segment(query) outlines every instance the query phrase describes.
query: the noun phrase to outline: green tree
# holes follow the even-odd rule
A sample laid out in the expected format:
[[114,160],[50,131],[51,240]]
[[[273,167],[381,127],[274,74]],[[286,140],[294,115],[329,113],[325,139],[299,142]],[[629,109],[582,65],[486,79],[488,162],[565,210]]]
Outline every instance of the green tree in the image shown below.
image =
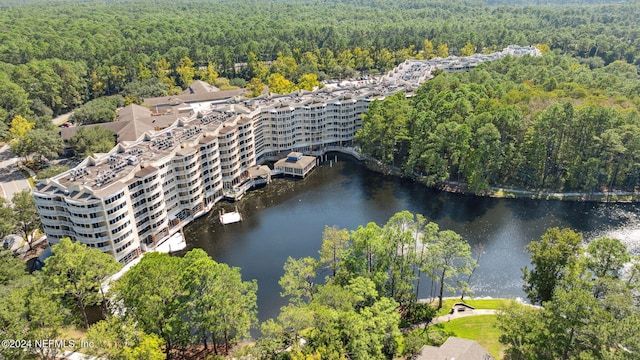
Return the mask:
[[216,352],[222,344],[226,354],[234,343],[248,335],[248,330],[256,322],[256,297],[257,285],[255,281],[242,281],[239,269],[216,263],[203,250],[197,249],[189,252],[182,258],[172,257],[167,254],[153,253],[145,255],[141,261],[116,282],[110,292],[114,294],[115,304],[121,307],[118,312],[124,315],[124,319],[134,323],[147,334],[155,334],[163,339],[167,356],[175,349],[183,348],[191,344],[203,344],[208,347],[210,338]]
[[[470,246],[460,235],[450,230],[439,231],[437,236],[433,238],[434,243],[426,243],[427,248],[428,258],[423,266],[423,271],[430,275],[437,284],[438,290],[438,310],[442,307],[444,291],[454,291],[455,287],[448,281],[455,280],[462,275],[470,275],[475,265],[475,261],[472,257]],[[459,280],[454,283],[460,287],[462,281]]]
[[163,345],[162,339],[153,334],[147,334],[137,328],[135,324],[131,322],[115,316],[111,316],[90,326],[86,333],[87,341],[93,342],[93,346],[85,350],[88,354],[105,359],[120,360],[138,360],[148,359],[161,360],[166,358],[161,349]]
[[552,299],[554,292],[567,273],[568,269],[575,265],[577,258],[581,251],[582,236],[570,229],[560,229],[556,227],[547,230],[542,236],[540,240],[532,242],[525,247],[531,253],[531,260],[532,270],[527,267],[523,268],[523,278],[525,283],[523,289],[527,294],[528,299],[535,304],[541,304]]
[[117,312],[136,324],[146,333],[159,335],[165,343],[165,352],[168,356],[174,348],[185,346],[190,342],[189,326],[186,317],[186,303],[182,301],[185,295],[181,274],[181,268],[182,258],[172,257],[167,254],[154,252],[146,255],[133,267],[119,279],[110,290],[114,298],[113,304],[121,307]]
[[10,133],[8,125],[5,123],[0,121],[0,141],[6,141],[10,139],[11,133]]
[[10,202],[5,199],[4,197],[0,197],[0,239],[3,239],[14,231],[16,227],[16,224],[14,220],[14,214],[13,209]]
[[12,204],[14,216],[14,220],[17,226],[16,229],[16,233],[22,236],[28,244],[31,251],[32,245],[36,241],[35,236],[37,231],[41,229],[41,223],[35,201],[31,193],[30,189],[26,189],[14,194],[12,201]]
[[284,267],[285,274],[279,279],[279,284],[283,290],[280,296],[286,296],[290,297],[292,303],[300,303],[312,301],[315,291],[315,281],[317,274],[318,262],[316,259],[309,257],[298,259],[288,257]]
[[335,277],[343,257],[345,254],[349,238],[349,232],[345,229],[339,229],[335,226],[331,227],[326,226],[323,232],[321,249],[319,252],[319,261],[322,266],[331,270],[331,277]]
[[[0,335],[4,339],[28,340],[43,339],[54,339],[59,338],[61,328],[65,323],[68,313],[61,305],[60,300],[52,291],[47,280],[37,272],[36,275],[24,277],[25,282],[14,288],[7,294],[0,295]],[[5,357],[18,360],[35,358],[46,359],[61,355],[59,349],[54,347],[40,348],[34,347],[33,342],[31,347],[4,348],[1,354]]]
[[24,146],[22,148],[25,154],[18,154],[21,155],[35,155],[35,160],[41,163],[57,158],[63,151],[65,146],[62,139],[55,130],[36,129],[29,132],[22,141],[24,142]]
[[17,283],[27,275],[24,261],[15,257],[13,253],[10,251],[2,249],[0,252],[0,299],[6,295],[5,291],[11,285]]
[[69,144],[73,149],[75,155],[81,157],[92,156],[96,153],[105,153],[111,150],[115,145],[114,131],[99,126],[94,126],[89,128],[85,127],[81,127],[69,140]]
[[369,108],[368,112],[363,116],[363,127],[356,132],[355,141],[359,143],[364,153],[382,161],[385,165],[394,165],[397,157],[398,160],[404,159],[408,152],[411,139],[409,129],[412,109],[404,93],[397,93],[386,98],[383,102],[377,101],[373,101]]
[[255,280],[251,282],[243,282],[238,268],[231,268],[227,265],[216,263],[202,249],[194,249],[186,254],[184,258],[185,266],[183,273],[183,281],[186,291],[185,299],[187,303],[190,324],[195,331],[196,335],[204,344],[205,348],[208,348],[207,338],[213,339],[214,350],[217,354],[218,345],[224,344],[225,354],[229,352],[230,346],[241,338],[248,336],[250,327],[256,322],[256,298],[257,284]]
[[0,71],[0,123],[6,123],[18,115],[25,117],[27,117],[31,114],[30,101],[28,98],[28,93],[21,87],[12,81],[6,73]]
[[87,314],[87,306],[100,305],[106,306],[102,284],[108,277],[116,273],[123,266],[114,260],[112,256],[99,250],[89,248],[85,245],[72,241],[68,238],[62,238],[59,243],[51,246],[52,256],[45,261],[44,273],[53,286],[53,290],[62,297],[68,297],[72,298],[71,308],[80,310],[85,328],[89,328],[89,322]]
[[609,277],[618,279],[625,264],[631,261],[631,257],[626,246],[620,240],[611,238],[600,238],[590,242],[586,248],[585,257],[587,269],[593,272],[594,276],[600,278]]
[[73,123],[86,125],[100,123],[112,122],[116,119],[117,109],[124,106],[126,100],[120,95],[113,95],[115,96],[104,97],[93,100],[76,109],[70,119]]
[[123,89],[123,93],[128,95],[137,98],[141,99],[149,97],[159,97],[168,95],[170,88],[166,83],[161,82],[158,78],[150,77],[151,78],[136,80],[131,82],[125,85]]

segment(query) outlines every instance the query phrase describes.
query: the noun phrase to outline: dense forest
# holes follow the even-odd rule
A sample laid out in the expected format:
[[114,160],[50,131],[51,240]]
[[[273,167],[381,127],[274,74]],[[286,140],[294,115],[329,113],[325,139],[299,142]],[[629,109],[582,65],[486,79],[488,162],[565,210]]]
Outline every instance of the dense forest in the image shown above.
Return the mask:
[[426,83],[410,98],[397,94],[373,105],[364,118],[363,128],[356,136],[364,152],[392,166],[401,167],[407,175],[414,176],[431,185],[447,181],[465,181],[473,192],[482,193],[490,186],[513,187],[535,190],[556,189],[591,193],[613,188],[635,190],[640,183],[640,116],[638,112],[640,85],[637,68],[619,60],[599,69],[591,70],[566,56],[549,54],[542,57],[508,58],[498,62],[486,63],[469,73],[441,74]]
[[[444,54],[460,54],[468,42],[476,52],[499,49],[510,44],[548,44],[551,49],[574,57],[591,68],[600,68],[618,60],[638,66],[640,62],[640,38],[637,24],[640,13],[640,5],[637,1],[587,6],[499,6],[473,0],[445,1],[416,0],[391,2],[385,1],[209,1],[199,0],[179,2],[163,0],[95,1],[44,1],[14,2],[6,0],[0,15],[0,77],[2,86],[0,99],[1,117],[7,125],[16,114],[30,118],[65,112],[97,97],[116,94],[145,96],[150,93],[168,93],[172,87],[184,88],[193,77],[213,81],[219,74],[228,79],[216,85],[244,87],[250,79],[259,79],[266,83],[270,74],[276,73],[297,84],[305,74],[314,74],[319,78],[352,76],[358,72],[384,72],[407,58],[424,56],[434,49],[446,50]],[[280,58],[279,65],[270,63]]]
[[[495,51],[511,44],[537,44],[546,54],[541,57],[510,58],[483,64],[469,73],[439,73],[409,97],[402,92],[372,104],[357,139],[363,152],[428,184],[456,181],[465,182],[473,192],[482,193],[492,186],[590,193],[610,189],[636,190],[640,184],[640,31],[640,1],[560,0],[372,0],[0,0],[0,140],[11,139],[12,150],[27,161],[44,162],[57,156],[64,146],[50,118],[75,109],[74,123],[114,121],[116,108],[146,97],[178,93],[196,78],[223,88],[246,87],[250,95],[258,95],[266,84],[274,93],[313,88],[321,80],[381,73],[406,60]],[[256,282],[241,279],[240,269],[217,263],[198,249],[179,257],[151,253],[115,283],[107,295],[100,290],[103,281],[121,268],[110,256],[65,239],[53,248],[44,270],[27,275],[22,262],[7,251],[0,252],[0,333],[4,339],[50,339],[70,337],[62,331],[73,325],[84,328],[83,338],[99,345],[82,351],[104,358],[123,359],[184,358],[195,348],[223,357],[256,326]],[[402,211],[382,225],[371,223],[352,231],[327,226],[318,258],[288,259],[280,285],[289,302],[277,318],[261,324],[263,337],[239,350],[238,357],[262,359],[366,359],[413,355],[424,343],[439,344],[401,328],[433,318],[446,292],[470,296],[470,281],[482,249],[471,249],[464,239],[418,215]],[[625,359],[638,354],[640,266],[617,239],[598,239],[583,249],[581,236],[567,229],[552,229],[526,249],[531,253],[531,267],[524,270],[524,288],[530,302],[544,306],[539,310],[515,305],[498,316],[508,359],[559,358]],[[26,237],[39,226],[32,199],[26,192],[11,203],[0,200],[0,234],[19,230]],[[70,141],[79,156],[111,148],[113,133],[82,132]],[[18,359],[48,358],[58,349],[3,349],[2,356]],[[423,278],[429,277],[434,306],[416,302]],[[92,324],[86,311],[90,306],[102,312],[103,320]]]

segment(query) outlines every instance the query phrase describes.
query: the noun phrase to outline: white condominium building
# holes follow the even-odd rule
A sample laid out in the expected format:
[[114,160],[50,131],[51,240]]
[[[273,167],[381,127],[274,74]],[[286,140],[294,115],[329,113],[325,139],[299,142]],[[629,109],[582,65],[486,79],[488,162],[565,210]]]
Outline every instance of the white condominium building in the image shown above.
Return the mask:
[[135,141],[121,142],[108,153],[89,157],[73,169],[37,184],[34,194],[45,232],[50,242],[55,243],[65,236],[108,253],[121,262],[128,262],[147,250],[152,249],[193,219],[204,214],[228,192],[250,180],[249,169],[264,161],[275,160],[292,151],[309,153],[322,151],[325,146],[343,146],[351,143],[357,130],[361,125],[361,116],[373,99],[382,98],[380,90],[377,86],[366,86],[359,89],[339,89],[264,98],[220,101],[209,104],[206,111],[200,111],[187,118],[179,119],[167,128],[147,131]]
[[[328,146],[337,147],[351,146],[357,130],[362,126],[361,118],[372,101],[400,91],[410,92],[418,86],[419,82],[397,84],[393,81],[365,80],[332,85],[313,92],[300,92],[279,96],[269,96],[252,99],[212,92],[189,95],[196,100],[191,103],[178,97],[160,100],[176,107],[169,115],[186,114],[160,128],[159,104],[155,106],[155,113],[143,118],[131,120],[126,130],[146,129],[140,134],[117,134],[128,140],[122,141],[108,153],[87,158],[75,168],[50,179],[41,180],[33,192],[45,232],[50,243],[57,243],[62,238],[67,237],[110,254],[118,261],[125,263],[154,248],[195,218],[204,214],[227,194],[243,189],[252,179],[250,169],[259,164],[285,157],[289,152],[320,155]],[[131,105],[122,111],[136,116],[149,110],[136,105]],[[200,86],[209,92],[211,87]]]

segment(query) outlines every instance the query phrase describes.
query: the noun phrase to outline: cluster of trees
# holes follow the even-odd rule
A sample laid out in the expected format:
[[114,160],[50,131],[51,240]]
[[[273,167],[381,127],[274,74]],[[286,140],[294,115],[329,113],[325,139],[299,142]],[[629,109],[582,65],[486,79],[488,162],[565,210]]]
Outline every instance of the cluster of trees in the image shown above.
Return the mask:
[[[6,252],[0,253],[0,334],[3,339],[58,339],[71,340],[68,334],[63,337],[62,328],[68,325],[82,325],[86,331],[85,343],[94,344],[81,351],[102,358],[127,360],[142,359],[162,359],[177,356],[192,344],[211,346],[216,354],[226,354],[237,340],[248,336],[248,329],[256,323],[256,283],[242,281],[239,269],[216,263],[201,249],[191,250],[182,258],[159,253],[148,254],[136,265],[108,288],[107,280],[123,266],[114,260],[112,256],[68,239],[62,239],[60,243],[52,246],[52,256],[45,260],[45,268],[30,275],[24,271],[25,263]],[[66,349],[55,347],[37,348],[32,342],[32,347],[4,348],[2,355],[13,359],[52,358]],[[89,317],[89,307],[101,307],[103,320],[96,322]]]
[[597,70],[591,70],[568,57],[550,54],[541,57],[506,58],[492,63],[485,63],[469,73],[436,73],[436,77],[422,85],[411,98],[398,94],[372,104],[363,121],[363,127],[355,137],[364,152],[390,166],[400,167],[408,176],[416,176],[429,185],[447,181],[465,181],[474,192],[481,193],[491,186],[506,186],[531,189],[573,190],[587,192],[614,188],[635,189],[640,183],[640,151],[639,76],[636,67],[619,61]]
[[[399,325],[429,320],[435,314],[435,308],[417,302],[421,279],[425,274],[432,282],[431,294],[439,297],[438,308],[442,307],[442,297],[445,292],[468,292],[468,280],[477,263],[472,259],[470,245],[452,230],[439,230],[437,224],[428,221],[421,215],[404,211],[394,214],[383,227],[370,223],[351,232],[335,227],[325,227],[319,258],[306,257],[299,259],[289,258],[284,267],[285,273],[279,282],[283,290],[281,294],[289,298],[289,304],[282,308],[279,316],[262,324],[263,337],[250,351],[259,358],[331,358],[371,359],[392,358],[398,349]],[[305,345],[301,346],[300,338],[305,338]],[[282,352],[289,347],[292,352]]]
[[0,197],[0,239],[4,239],[8,234],[17,234],[24,238],[28,245],[31,251],[33,244],[37,239],[36,234],[41,228],[41,223],[35,202],[30,190],[24,190],[15,194],[11,201],[7,201],[4,197]]
[[3,123],[0,126],[0,140],[10,140],[9,143],[12,152],[22,157],[25,163],[30,164],[36,164],[40,165],[59,156],[64,149],[64,143],[59,135],[57,129],[50,120],[46,120],[35,122],[30,121],[26,118],[20,115],[16,115],[11,121],[9,126]]
[[[594,69],[619,60],[638,66],[640,57],[640,37],[635,26],[640,7],[637,3],[584,6],[494,6],[479,0],[438,1],[422,0],[393,2],[329,1],[301,3],[290,0],[250,3],[235,0],[216,3],[200,0],[185,4],[168,1],[131,0],[114,3],[83,2],[81,7],[71,1],[42,1],[25,2],[6,1],[0,19],[5,26],[0,36],[0,119],[7,123],[17,114],[31,121],[45,110],[57,114],[74,108],[89,100],[106,95],[129,95],[129,102],[141,97],[178,92],[194,79],[201,79],[221,87],[251,85],[253,94],[268,82],[279,92],[312,87],[317,79],[354,75],[356,71],[372,72],[384,71],[407,58],[452,54],[463,55],[488,49],[495,50],[510,44],[546,43],[553,49],[577,57]],[[253,65],[263,61],[269,74],[262,73],[263,67]],[[295,59],[298,69],[289,69]],[[218,73],[232,80],[218,79]]]
[[207,349],[211,345],[216,354],[226,354],[235,342],[248,336],[249,328],[255,325],[257,309],[256,300],[257,285],[255,281],[243,281],[239,269],[215,262],[202,249],[193,249],[182,257],[175,257],[160,253],[151,253],[144,256],[142,260],[113,285],[110,291],[118,313],[126,321],[131,321],[147,333],[154,334],[162,339],[167,357],[194,344],[203,345]]
[[535,308],[515,305],[507,309],[498,316],[498,325],[502,333],[500,341],[507,346],[506,356],[510,359],[636,359],[640,353],[640,343],[637,336],[640,331],[640,259],[631,256],[625,245],[616,239],[602,238],[592,241],[584,249],[581,235],[569,229],[550,228],[539,241],[530,243],[526,248],[531,254],[531,269],[524,268],[524,288],[530,301],[543,307]]
[[76,124],[80,124],[87,125],[97,123],[102,123],[111,122],[115,120],[117,114],[116,110],[124,106],[125,104],[125,98],[120,95],[101,97],[90,101],[78,108],[74,110],[73,114],[70,117],[70,121]]
[[[105,278],[118,271],[121,265],[110,256],[96,249],[89,249],[84,245],[72,242],[68,239],[63,239],[60,244],[52,246],[52,256],[46,260],[44,270],[30,275],[25,272],[25,263],[8,252],[0,254],[0,318],[0,334],[3,338],[20,340],[55,339],[61,336],[62,326],[74,323],[89,326],[87,307],[105,304],[104,294],[101,290],[101,285]],[[3,348],[3,356],[14,359],[53,358],[63,350],[52,347],[37,347],[33,342],[30,347]]]

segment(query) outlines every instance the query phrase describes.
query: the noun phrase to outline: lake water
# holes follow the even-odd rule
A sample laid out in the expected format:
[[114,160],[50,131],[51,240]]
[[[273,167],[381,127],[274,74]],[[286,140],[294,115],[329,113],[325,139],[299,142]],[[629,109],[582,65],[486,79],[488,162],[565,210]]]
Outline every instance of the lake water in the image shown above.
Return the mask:
[[[239,203],[222,203],[209,214],[184,228],[189,249],[196,247],[202,248],[217,261],[241,268],[243,279],[258,279],[258,305],[260,322],[277,315],[286,301],[280,297],[278,280],[283,273],[283,265],[288,257],[317,256],[325,224],[351,230],[372,221],[382,226],[396,212],[406,210],[425,215],[429,220],[437,223],[441,230],[450,229],[459,233],[473,245],[481,242],[484,246],[484,252],[480,259],[478,268],[471,279],[474,296],[509,297],[524,297],[522,290],[521,269],[529,264],[529,257],[524,248],[530,241],[538,239],[548,227],[569,227],[582,232],[586,240],[604,236],[614,236],[622,239],[636,255],[640,250],[640,222],[637,218],[638,206],[630,204],[603,204],[520,199],[495,199],[448,193],[430,189],[406,179],[381,175],[348,158],[338,157],[338,162],[317,167],[305,180],[277,179],[264,188],[247,194]],[[244,222],[223,226],[218,223],[218,208],[232,211],[236,205],[243,216]],[[423,286],[423,297],[428,296],[427,286]]]

